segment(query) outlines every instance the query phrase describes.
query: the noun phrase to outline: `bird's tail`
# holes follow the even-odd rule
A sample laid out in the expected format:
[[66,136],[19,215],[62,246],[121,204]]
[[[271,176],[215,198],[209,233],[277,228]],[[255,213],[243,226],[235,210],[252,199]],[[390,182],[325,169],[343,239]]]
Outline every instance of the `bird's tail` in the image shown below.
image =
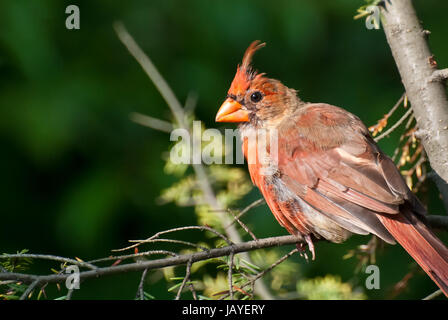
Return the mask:
[[448,298],[448,249],[441,240],[437,238],[425,224],[419,219],[407,208],[403,208],[402,214],[393,215],[378,215],[381,221],[386,228],[403,248],[407,251],[444,293]]

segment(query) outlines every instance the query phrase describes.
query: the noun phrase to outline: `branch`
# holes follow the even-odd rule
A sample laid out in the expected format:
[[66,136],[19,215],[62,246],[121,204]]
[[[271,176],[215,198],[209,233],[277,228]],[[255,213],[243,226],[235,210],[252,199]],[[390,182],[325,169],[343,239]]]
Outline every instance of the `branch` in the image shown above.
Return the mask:
[[390,134],[391,133],[399,126],[400,126],[402,122],[407,119],[410,114],[411,116],[412,110],[410,107],[409,109],[396,123],[383,133],[377,137],[373,139],[377,142],[379,141]]
[[89,262],[85,262],[78,260],[62,257],[53,255],[37,254],[23,254],[17,253],[19,254],[4,254],[0,255],[0,259],[21,258],[41,259],[67,263],[72,265],[76,265],[80,267],[83,267],[91,269],[96,269],[97,267]]
[[438,70],[434,71],[430,78],[428,80],[431,82],[441,82],[447,79],[448,79],[448,68],[440,70]]
[[261,199],[256,200],[238,213],[238,215],[236,215],[230,224],[224,228],[227,229],[230,225],[231,224],[233,224],[239,219],[246,213],[253,208],[265,202],[264,198],[259,198]]
[[385,34],[397,66],[416,119],[419,130],[425,133],[422,137],[422,143],[428,156],[431,166],[444,180],[448,182],[448,161],[447,157],[448,151],[448,103],[445,86],[442,82],[433,80],[447,74],[447,71],[435,71],[437,64],[427,45],[426,34],[421,27],[412,4],[411,0],[394,0],[385,2],[381,9]]
[[421,300],[431,300],[443,294],[443,291],[440,289],[436,291],[424,298]]
[[169,122],[165,121],[145,115],[135,112],[134,112],[130,114],[130,119],[135,122],[141,125],[152,128],[153,129],[164,132],[169,133],[173,130],[173,125]]
[[27,288],[22,295],[21,294],[20,300],[25,300],[31,293],[41,282],[42,281],[38,278],[36,278]]
[[142,274],[138,289],[136,297],[136,300],[144,300],[144,281],[145,281],[148,269],[145,269]]
[[229,239],[219,232],[210,227],[206,226],[183,226],[185,227],[180,227],[167,230],[159,232],[148,238],[143,240],[129,240],[129,242],[135,242],[136,244],[123,248],[119,249],[115,249],[111,251],[123,251],[131,249],[136,247],[144,243],[159,242],[168,242],[184,244],[200,249],[207,250],[207,248],[195,244],[190,242],[180,240],[166,239],[159,239],[160,234],[161,235],[178,231],[193,230],[208,231],[214,234],[222,239],[227,242],[230,246],[233,243]]
[[192,260],[190,259],[187,263],[186,269],[186,273],[185,276],[176,296],[175,300],[179,300],[182,292],[186,284],[189,280],[189,279],[191,272]]
[[[191,254],[185,254],[167,258],[148,261],[143,261],[121,265],[97,268],[97,269],[80,272],[80,280],[91,278],[97,278],[103,276],[132,272],[164,268],[165,267],[181,265],[205,260],[234,254],[241,253],[264,248],[301,243],[304,239],[294,236],[286,236],[272,237],[230,245],[225,247],[212,249]],[[21,273],[8,272],[6,273],[0,273],[0,280],[8,280],[21,281],[25,283],[33,283],[32,287],[28,293],[40,283],[63,283],[71,274],[34,275]]]

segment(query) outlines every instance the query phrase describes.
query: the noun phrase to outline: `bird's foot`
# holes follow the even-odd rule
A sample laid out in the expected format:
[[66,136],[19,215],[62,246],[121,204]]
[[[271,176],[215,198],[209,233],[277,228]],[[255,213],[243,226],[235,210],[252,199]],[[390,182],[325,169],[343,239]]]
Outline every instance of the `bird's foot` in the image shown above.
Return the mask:
[[315,250],[314,245],[310,236],[309,235],[305,235],[305,237],[304,237],[308,245],[308,248],[312,255],[312,260],[315,260]]
[[306,244],[304,243],[297,243],[296,246],[299,252],[300,256],[304,257],[307,261],[309,260],[306,251],[308,245],[308,250],[310,251],[312,256],[312,260],[315,260],[315,250],[313,242],[310,236],[309,235],[305,235],[304,238],[306,240]]
[[296,246],[301,257],[306,258],[304,259],[308,262],[309,261],[308,256],[306,252],[306,247],[304,243],[297,243]]

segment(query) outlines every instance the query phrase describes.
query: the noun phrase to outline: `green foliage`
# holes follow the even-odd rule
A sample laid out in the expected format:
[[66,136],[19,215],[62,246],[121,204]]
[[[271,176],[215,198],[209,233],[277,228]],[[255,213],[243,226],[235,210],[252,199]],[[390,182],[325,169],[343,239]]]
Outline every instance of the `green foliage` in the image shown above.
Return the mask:
[[210,167],[210,177],[218,186],[222,186],[217,190],[217,198],[220,203],[226,208],[228,208],[235,204],[251,191],[252,187],[253,187],[251,181],[250,181],[246,172],[239,168],[234,168],[227,166],[220,166],[216,165]]
[[[167,157],[165,160],[165,172],[175,176],[180,179],[169,187],[163,190],[159,198],[160,203],[166,203],[173,202],[180,206],[194,206],[200,224],[210,226],[222,231],[222,215],[229,213],[221,212],[214,212],[210,207],[201,190],[194,174],[186,175],[189,166],[185,164],[175,164]],[[227,209],[234,205],[252,190],[252,185],[247,174],[243,169],[222,165],[211,165],[206,167],[206,171],[215,193],[218,201],[222,208]],[[221,142],[213,140],[207,143],[201,143],[202,151],[206,148],[210,148],[214,150],[218,150]],[[185,148],[187,144],[182,141],[171,147],[169,154],[175,149]],[[225,150],[218,156],[225,157]],[[205,128],[201,127],[202,133]]]
[[366,4],[358,8],[357,11],[358,14],[354,17],[354,19],[358,19],[369,15],[372,12],[367,11],[367,8],[370,6],[375,6],[384,0],[364,0],[364,1]]
[[0,300],[18,300],[20,297],[25,291],[27,287],[28,286],[22,283],[16,283],[12,282],[6,284],[0,285]]
[[150,294],[145,291],[144,292],[144,299],[147,300],[152,300],[157,299],[152,295]]
[[[266,276],[265,280],[269,279],[270,287],[277,293],[281,295],[289,292],[295,289],[294,285],[299,278],[304,275],[301,272],[301,265],[291,259],[288,259],[277,266]],[[277,249],[266,249],[254,251],[251,255],[252,261],[261,267],[259,268],[265,269],[269,267],[281,258],[281,252]]]
[[[0,299],[9,300],[17,300],[25,290],[26,290],[27,286],[20,282],[13,282],[9,281],[1,282],[0,280]],[[28,270],[33,262],[31,258],[8,258],[4,259],[0,259],[0,266],[1,272],[20,272]],[[27,248],[17,252],[17,254],[24,254],[28,252]]]
[[[32,263],[32,259],[30,258],[25,258],[19,257],[21,258],[14,258],[0,259],[0,266],[8,272],[17,272],[24,271],[28,269]],[[30,250],[26,249],[17,252],[17,254],[24,254],[28,252]]]
[[216,276],[212,277],[211,275],[206,274],[203,279],[204,295],[210,299],[215,299],[219,298],[220,295],[224,293],[228,293],[229,288],[228,285],[228,281],[227,276],[224,272],[219,272]]
[[319,277],[312,279],[308,279],[300,280],[297,284],[297,292],[301,295],[307,299],[312,300],[362,300],[367,298],[363,293],[353,289],[351,285],[347,283],[342,282],[339,276],[327,275],[324,277]]
[[[179,282],[169,288],[168,287],[168,292],[173,292],[178,290],[181,286],[183,282],[184,278],[182,277],[175,277],[170,279],[172,281],[179,281]],[[186,281],[185,284],[186,286],[191,284],[192,285],[196,284],[198,282],[196,281]]]
[[162,190],[161,194],[159,198],[159,203],[162,204],[173,202],[177,205],[182,206],[192,205],[196,203],[201,197],[194,175],[190,175],[183,178],[174,184],[170,187],[166,189]]

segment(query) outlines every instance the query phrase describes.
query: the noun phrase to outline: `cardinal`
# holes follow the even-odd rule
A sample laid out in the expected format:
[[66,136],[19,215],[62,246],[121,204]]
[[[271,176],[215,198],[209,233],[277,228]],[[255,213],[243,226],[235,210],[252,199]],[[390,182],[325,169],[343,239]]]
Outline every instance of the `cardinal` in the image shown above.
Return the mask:
[[[314,242],[320,239],[336,243],[344,242],[351,234],[372,234],[391,244],[398,242],[413,258],[448,297],[448,248],[429,229],[425,220],[426,209],[408,187],[392,160],[379,149],[366,127],[358,117],[343,109],[326,103],[311,103],[302,101],[295,90],[287,87],[279,81],[257,72],[251,65],[253,54],[266,44],[255,40],[246,51],[225,99],[216,116],[216,121],[238,123],[241,136],[244,157],[256,160],[247,163],[252,181],[259,189],[276,219],[288,232],[303,239],[314,259],[315,255]],[[258,130],[264,130],[268,136],[277,136],[275,146],[267,139],[251,139]],[[260,157],[260,150],[265,150],[264,155]],[[258,143],[264,143],[261,149]]]

